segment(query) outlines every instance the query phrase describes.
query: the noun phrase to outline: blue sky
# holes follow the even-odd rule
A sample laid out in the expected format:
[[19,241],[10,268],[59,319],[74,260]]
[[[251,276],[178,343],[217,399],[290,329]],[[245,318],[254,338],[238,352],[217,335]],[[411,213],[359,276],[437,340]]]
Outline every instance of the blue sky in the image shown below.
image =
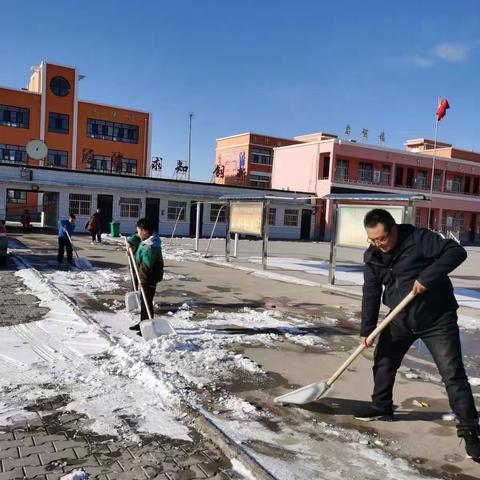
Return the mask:
[[369,129],[369,143],[377,144],[379,132],[385,131],[387,147],[402,148],[406,138],[433,136],[437,96],[448,97],[451,107],[441,125],[439,138],[464,148],[480,151],[480,124],[478,117],[480,98],[480,4],[477,0],[453,1],[358,1],[328,2],[316,0],[259,0],[233,1],[229,0],[85,1],[67,2],[37,1],[1,2],[2,38],[0,45],[0,86],[24,87],[30,74],[29,67],[43,60],[76,66],[87,77],[80,83],[80,98],[151,111],[154,116],[152,154],[164,157],[164,177],[171,177],[176,160],[187,158],[188,130],[188,112],[194,111],[193,130],[192,179],[210,181],[215,157],[215,138],[250,131],[288,137],[318,131],[342,134],[347,124],[351,126],[353,138],[361,138],[362,127]]

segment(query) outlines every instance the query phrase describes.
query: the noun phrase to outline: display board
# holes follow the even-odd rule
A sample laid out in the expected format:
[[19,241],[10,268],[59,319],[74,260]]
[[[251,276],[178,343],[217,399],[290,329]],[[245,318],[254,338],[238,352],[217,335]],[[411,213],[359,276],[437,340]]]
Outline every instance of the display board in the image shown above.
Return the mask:
[[253,235],[261,237],[262,233],[263,202],[231,202],[230,207],[230,212],[229,229],[231,233],[235,233]]
[[374,208],[380,208],[389,211],[397,223],[403,223],[405,215],[405,206],[377,205],[374,207],[371,205],[338,205],[336,245],[342,247],[347,247],[360,248],[364,249],[368,247],[367,236],[363,223],[365,215]]

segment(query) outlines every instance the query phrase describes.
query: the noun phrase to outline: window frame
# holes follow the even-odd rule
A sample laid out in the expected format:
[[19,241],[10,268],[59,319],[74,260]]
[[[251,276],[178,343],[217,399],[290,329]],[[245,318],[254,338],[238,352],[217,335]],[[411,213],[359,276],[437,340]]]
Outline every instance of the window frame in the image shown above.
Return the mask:
[[[4,144],[0,144],[0,163],[6,164],[21,165],[26,165],[28,162],[28,156],[25,147],[14,145]],[[21,160],[19,162],[18,157],[21,157]],[[13,153],[14,160],[11,159]],[[8,152],[7,154],[4,152]]]
[[90,216],[92,200],[92,194],[87,194],[69,193],[69,214],[72,214],[80,216]]
[[277,208],[273,207],[271,208],[269,207],[267,216],[268,215],[267,219],[269,227],[270,226],[275,226],[276,224],[276,220]]
[[226,223],[227,217],[227,208],[226,204],[219,204],[214,203],[210,204],[210,213],[209,217],[211,223],[215,223],[219,211],[220,211],[220,215],[218,217],[218,223]]
[[[47,159],[47,166],[49,167],[60,168],[64,168],[64,169],[68,168],[68,151],[54,150],[48,150]],[[55,164],[55,160],[60,157],[62,157],[62,160],[60,165]],[[51,163],[51,158],[55,159]],[[64,158],[64,163],[63,161]]]
[[[87,137],[92,138],[116,142],[138,144],[139,142],[139,131],[140,127],[138,125],[126,124],[91,118],[87,118]],[[123,135],[119,135],[121,129]]]
[[[69,115],[55,112],[49,112],[48,117],[48,131],[54,133],[69,134]],[[56,125],[52,126],[51,124],[52,120],[56,123],[60,120],[61,126],[57,127]]]
[[[3,126],[15,128],[22,128],[29,129],[30,112],[30,108],[21,107],[13,106],[15,105],[0,104],[0,126]],[[12,121],[11,117],[11,113],[15,113],[15,121]],[[6,119],[5,112],[9,112],[8,116],[8,120]],[[21,121],[16,117],[21,113]]]
[[[168,200],[167,209],[167,219],[173,221],[177,221],[182,221],[182,222],[186,221],[186,213],[187,203],[186,201]],[[180,208],[184,208],[182,212],[179,216]]]
[[[284,226],[293,227],[298,227],[298,225],[299,211],[294,209],[285,209],[284,211],[283,222]],[[288,217],[288,222],[287,220]]]
[[[27,192],[22,190],[12,189],[7,189],[6,198],[6,203],[9,204],[27,204]],[[10,192],[13,192],[13,196],[9,196]],[[21,194],[19,195],[16,194]]]
[[120,211],[120,218],[139,218],[141,209],[141,199],[132,197],[121,197],[119,201]]

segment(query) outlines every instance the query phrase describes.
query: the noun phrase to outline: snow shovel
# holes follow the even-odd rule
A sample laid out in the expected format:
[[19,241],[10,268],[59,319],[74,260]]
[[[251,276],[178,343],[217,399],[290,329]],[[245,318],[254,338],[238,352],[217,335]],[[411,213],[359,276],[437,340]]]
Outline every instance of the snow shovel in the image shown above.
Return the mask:
[[141,294],[148,314],[149,320],[142,320],[140,323],[140,328],[143,338],[147,341],[154,339],[161,335],[176,334],[174,329],[168,320],[164,319],[154,319],[152,312],[148,304],[145,291],[140,281],[140,275],[130,246],[128,249],[128,253],[135,272]]
[[128,242],[126,237],[124,237],[125,242],[127,250],[127,255],[133,288],[134,291],[125,293],[125,304],[127,312],[131,313],[135,313],[141,310],[141,300],[140,295],[141,295],[140,291],[136,289],[136,287],[133,270],[132,264],[132,260],[128,251],[129,247]]
[[85,258],[81,258],[78,253],[77,249],[75,247],[67,230],[64,227],[64,230],[76,255],[75,264],[77,268],[84,270],[91,270],[94,268],[93,267],[89,260]]
[[[317,400],[325,396],[329,391],[333,384],[361,353],[366,347],[361,343],[354,352],[350,356],[326,382],[314,383],[275,398],[274,402],[282,405],[289,404],[306,404]],[[367,338],[368,342],[373,341],[381,331],[383,331],[392,321],[396,316],[400,312],[414,299],[415,294],[411,291],[384,319]]]

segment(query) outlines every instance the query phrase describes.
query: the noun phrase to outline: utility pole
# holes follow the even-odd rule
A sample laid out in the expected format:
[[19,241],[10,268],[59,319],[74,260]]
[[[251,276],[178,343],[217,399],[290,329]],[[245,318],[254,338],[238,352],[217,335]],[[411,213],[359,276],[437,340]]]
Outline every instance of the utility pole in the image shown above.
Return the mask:
[[189,138],[188,157],[188,180],[190,180],[191,168],[191,142],[192,128],[192,124],[193,112],[190,112],[189,115]]

